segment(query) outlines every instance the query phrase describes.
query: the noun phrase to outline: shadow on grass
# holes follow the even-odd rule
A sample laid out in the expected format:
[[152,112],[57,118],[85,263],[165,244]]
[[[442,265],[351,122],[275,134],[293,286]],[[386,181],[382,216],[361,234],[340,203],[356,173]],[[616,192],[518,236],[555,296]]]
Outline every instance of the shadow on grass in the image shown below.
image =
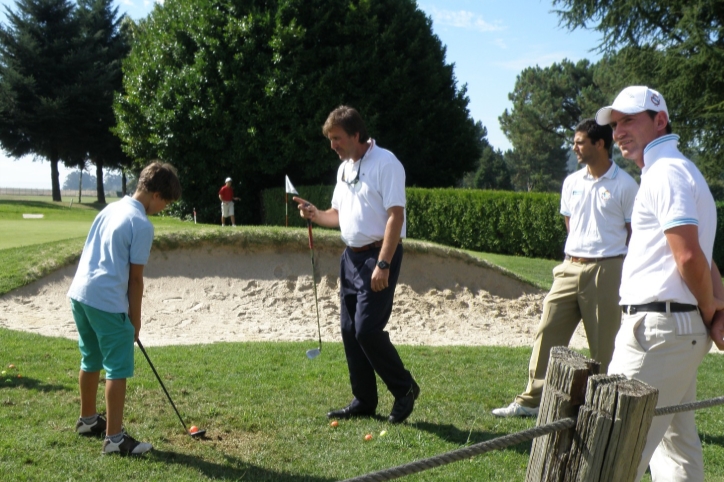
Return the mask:
[[44,392],[63,391],[68,390],[68,388],[62,385],[48,384],[32,378],[17,378],[17,374],[10,377],[0,377],[0,391],[8,389],[18,388],[20,387]]
[[[437,424],[425,422],[419,422],[411,424],[415,427],[435,435],[451,443],[463,446],[467,446],[491,440],[502,436],[511,435],[508,433],[498,433],[478,431],[462,430],[450,424]],[[521,454],[529,454],[532,446],[532,440],[514,445],[502,450],[512,450]]]
[[720,435],[713,435],[709,433],[699,433],[699,437],[703,444],[712,445],[716,445],[720,447],[724,447],[724,436]]
[[229,455],[223,455],[228,465],[221,465],[207,461],[195,456],[167,451],[155,450],[151,452],[151,457],[170,464],[181,464],[200,471],[206,476],[212,479],[261,481],[286,482],[301,482],[305,481],[314,482],[332,481],[338,479],[333,479],[307,475],[298,475],[274,471],[255,466]]

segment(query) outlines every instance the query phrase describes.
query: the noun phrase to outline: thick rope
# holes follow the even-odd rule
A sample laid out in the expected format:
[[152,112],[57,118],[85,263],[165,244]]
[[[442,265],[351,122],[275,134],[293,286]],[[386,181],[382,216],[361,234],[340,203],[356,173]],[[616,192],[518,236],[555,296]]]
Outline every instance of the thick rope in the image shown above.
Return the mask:
[[724,404],[724,396],[688,403],[657,408],[654,412],[654,416],[666,415],[669,414],[696,410],[704,408],[709,408],[715,406]]
[[[565,418],[551,423],[523,431],[511,434],[455,450],[436,456],[353,478],[347,479],[342,482],[382,482],[402,477],[434,468],[495,450],[499,450],[555,432],[573,428],[576,423],[576,418]],[[657,408],[654,412],[654,416],[659,416],[711,407],[724,404],[724,396],[695,402]]]
[[511,434],[451,451],[447,453],[395,467],[349,479],[343,482],[378,482],[390,480],[420,472],[495,450],[503,449],[524,442],[529,441],[537,437],[574,427],[576,423],[576,418],[566,418],[544,425],[535,427],[524,431]]

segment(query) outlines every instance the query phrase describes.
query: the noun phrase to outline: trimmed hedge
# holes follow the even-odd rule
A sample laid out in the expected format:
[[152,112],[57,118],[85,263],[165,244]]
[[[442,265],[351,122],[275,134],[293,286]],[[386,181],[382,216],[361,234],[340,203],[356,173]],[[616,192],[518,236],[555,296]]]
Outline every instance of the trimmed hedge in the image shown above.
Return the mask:
[[[306,222],[300,215],[298,209],[298,204],[292,200],[293,194],[285,195],[285,189],[281,188],[266,189],[262,191],[262,224],[273,226],[286,226],[287,208],[288,210],[288,226],[293,227],[306,227]],[[331,203],[334,187],[327,185],[316,185],[314,186],[301,186],[298,190],[300,193],[299,197],[303,198],[322,209],[328,209]],[[285,199],[288,199],[288,205],[285,209]]]
[[500,191],[408,188],[407,195],[408,237],[422,239],[450,246],[484,252],[542,258],[557,259],[562,258],[566,235],[565,224],[559,212],[560,196],[556,194],[542,193],[519,193]]
[[[560,213],[560,193],[526,193],[484,190],[407,188],[407,237],[439,243],[448,246],[482,252],[550,259],[562,259],[566,236],[565,224]],[[263,191],[263,222],[267,225],[285,226],[284,188],[276,188]],[[323,209],[331,205],[333,186],[303,186],[299,189],[303,197]],[[714,248],[714,259],[724,272],[724,222],[718,222],[716,241]],[[289,195],[289,226],[304,227],[306,223],[298,214],[296,205]],[[717,203],[718,219],[724,220],[724,202]]]

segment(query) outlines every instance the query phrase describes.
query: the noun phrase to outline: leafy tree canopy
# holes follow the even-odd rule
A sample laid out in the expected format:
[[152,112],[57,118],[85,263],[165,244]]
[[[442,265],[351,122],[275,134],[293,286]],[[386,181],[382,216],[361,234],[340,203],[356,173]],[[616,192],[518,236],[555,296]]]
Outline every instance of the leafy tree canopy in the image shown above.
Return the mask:
[[[329,112],[342,103],[356,107],[367,121],[369,133],[384,147],[393,151],[406,167],[408,186],[450,186],[474,165],[480,154],[474,123],[469,116],[465,87],[457,88],[452,65],[445,64],[445,50],[431,28],[431,22],[412,0],[177,0],[158,7],[134,29],[132,51],[124,66],[125,94],[117,99],[118,132],[129,155],[141,162],[158,156],[178,166],[184,189],[183,209],[188,212],[192,205],[208,219],[217,218],[216,194],[226,175],[242,182],[236,193],[251,205],[257,205],[259,188],[282,185],[285,173],[298,185],[333,182],[339,160],[321,134],[321,127]],[[242,210],[242,219],[253,210]]]
[[609,94],[608,104],[621,88],[633,84],[647,85],[661,91],[666,99],[674,131],[681,135],[683,147],[699,166],[712,187],[719,191],[724,190],[724,164],[720,160],[724,152],[724,78],[721,74],[724,69],[724,4],[718,0],[625,0],[613,2],[605,0],[553,0],[563,25],[571,29],[592,28],[602,33],[601,49],[607,53],[612,69],[609,77],[610,85],[617,87]]
[[567,173],[566,166],[574,128],[584,118],[593,116],[598,108],[604,104],[607,98],[594,81],[595,70],[587,59],[574,63],[564,59],[561,63],[555,63],[547,68],[531,67],[523,70],[517,78],[514,90],[509,97],[513,104],[511,111],[506,110],[499,119],[503,130],[513,146],[513,150],[505,154],[511,170],[513,183],[518,190],[535,191],[558,191]]

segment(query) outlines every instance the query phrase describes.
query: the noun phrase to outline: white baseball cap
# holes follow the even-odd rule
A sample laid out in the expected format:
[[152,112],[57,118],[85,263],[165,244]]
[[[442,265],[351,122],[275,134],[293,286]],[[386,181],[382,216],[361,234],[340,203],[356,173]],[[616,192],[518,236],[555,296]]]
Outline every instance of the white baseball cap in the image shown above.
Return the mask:
[[661,94],[657,91],[644,86],[629,86],[621,91],[614,101],[612,105],[599,109],[595,117],[596,121],[599,125],[608,125],[611,121],[611,112],[615,110],[624,114],[635,114],[649,110],[657,112],[665,111],[668,121],[669,115],[665,100]]
[[227,177],[225,181],[226,182],[232,182],[232,178],[231,177]]

